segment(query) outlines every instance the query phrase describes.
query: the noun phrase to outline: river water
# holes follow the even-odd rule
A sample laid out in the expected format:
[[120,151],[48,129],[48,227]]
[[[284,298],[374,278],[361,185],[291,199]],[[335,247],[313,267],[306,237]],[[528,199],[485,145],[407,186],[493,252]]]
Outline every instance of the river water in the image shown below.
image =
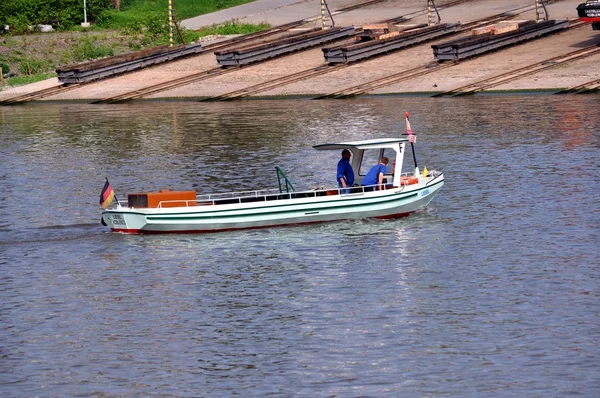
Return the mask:
[[[261,100],[225,103],[143,102],[120,105],[40,104],[0,108],[0,178],[3,195],[0,201],[0,397],[224,397],[384,397],[600,397],[599,190],[600,96],[501,95],[464,98],[376,97],[343,101]],[[276,187],[275,166],[281,166],[299,189],[333,184],[338,153],[312,150],[312,144],[392,136],[404,133],[403,111],[410,111],[419,165],[445,172],[446,185],[426,210],[399,220],[367,220],[199,235],[125,235],[112,233],[100,224],[99,192],[108,176],[119,200],[125,201],[127,193],[168,188],[205,192]]]

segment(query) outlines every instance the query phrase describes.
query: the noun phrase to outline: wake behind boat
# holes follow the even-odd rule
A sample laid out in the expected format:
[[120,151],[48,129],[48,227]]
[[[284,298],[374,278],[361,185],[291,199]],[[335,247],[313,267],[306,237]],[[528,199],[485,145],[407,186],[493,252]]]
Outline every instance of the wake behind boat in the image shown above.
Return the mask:
[[[129,194],[127,206],[117,202],[116,207],[104,210],[102,214],[102,223],[115,232],[132,233],[155,233],[212,232],[366,218],[394,218],[408,215],[427,206],[444,184],[444,177],[441,172],[424,170],[420,172],[414,153],[414,140],[407,114],[407,124],[408,138],[386,138],[316,145],[315,150],[349,150],[352,154],[350,162],[354,173],[355,186],[344,188],[339,187],[321,188],[305,191],[296,191],[292,183],[281,169],[276,167],[278,187],[273,189],[226,193],[198,194],[194,191],[173,191],[163,190],[158,192]],[[384,157],[393,160],[383,176],[383,184],[360,186],[371,165]],[[405,151],[408,143],[412,147],[415,164],[414,170],[408,173],[402,172]],[[107,180],[99,200],[105,209],[115,195]]]

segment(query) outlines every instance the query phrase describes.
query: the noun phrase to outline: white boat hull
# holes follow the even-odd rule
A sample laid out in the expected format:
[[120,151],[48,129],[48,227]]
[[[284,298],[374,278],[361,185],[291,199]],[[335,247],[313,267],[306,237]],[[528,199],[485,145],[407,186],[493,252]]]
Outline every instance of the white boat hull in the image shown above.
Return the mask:
[[115,209],[102,212],[102,220],[112,231],[128,233],[154,233],[211,232],[332,221],[348,219],[402,217],[425,207],[443,186],[444,178],[442,174],[433,179],[402,187],[380,191],[354,193],[342,195],[304,197],[289,199],[267,200],[243,203],[164,208],[147,208],[139,209],[119,206]]

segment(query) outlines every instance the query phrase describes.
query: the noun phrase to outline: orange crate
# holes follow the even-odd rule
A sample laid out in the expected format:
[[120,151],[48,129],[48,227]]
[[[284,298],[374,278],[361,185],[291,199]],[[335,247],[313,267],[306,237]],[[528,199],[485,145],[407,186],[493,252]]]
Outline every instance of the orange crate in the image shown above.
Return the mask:
[[128,194],[128,203],[129,207],[142,208],[157,208],[162,201],[161,207],[177,207],[196,206],[196,191],[179,191],[161,190],[158,192]]

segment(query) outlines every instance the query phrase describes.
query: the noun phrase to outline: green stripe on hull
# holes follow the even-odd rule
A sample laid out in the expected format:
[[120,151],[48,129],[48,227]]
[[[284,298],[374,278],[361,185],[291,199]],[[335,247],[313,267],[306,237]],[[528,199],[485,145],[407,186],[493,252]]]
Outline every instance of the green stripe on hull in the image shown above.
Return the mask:
[[[146,215],[148,221],[168,220],[176,221],[185,220],[214,219],[230,218],[253,217],[265,215],[275,215],[285,213],[296,213],[310,211],[316,211],[320,212],[335,209],[346,209],[360,207],[380,205],[392,202],[400,201],[408,199],[418,195],[418,191],[413,193],[399,197],[394,196],[391,199],[365,203],[352,203],[343,205],[337,204],[333,204],[341,202],[339,200],[328,202],[326,207],[314,207],[314,205],[318,205],[322,203],[308,203],[306,207],[289,210],[266,211],[270,209],[294,206],[295,207],[302,206],[299,204],[290,204],[274,206],[270,206],[265,208],[239,209],[229,209],[218,211],[212,211],[211,215],[199,214],[196,215],[192,214],[180,215],[176,214]],[[234,211],[245,211],[245,213],[232,215],[233,214],[213,214],[216,213],[230,213]],[[343,202],[361,200],[365,198],[350,198],[352,199],[341,200]],[[257,210],[249,215],[247,212]]]

